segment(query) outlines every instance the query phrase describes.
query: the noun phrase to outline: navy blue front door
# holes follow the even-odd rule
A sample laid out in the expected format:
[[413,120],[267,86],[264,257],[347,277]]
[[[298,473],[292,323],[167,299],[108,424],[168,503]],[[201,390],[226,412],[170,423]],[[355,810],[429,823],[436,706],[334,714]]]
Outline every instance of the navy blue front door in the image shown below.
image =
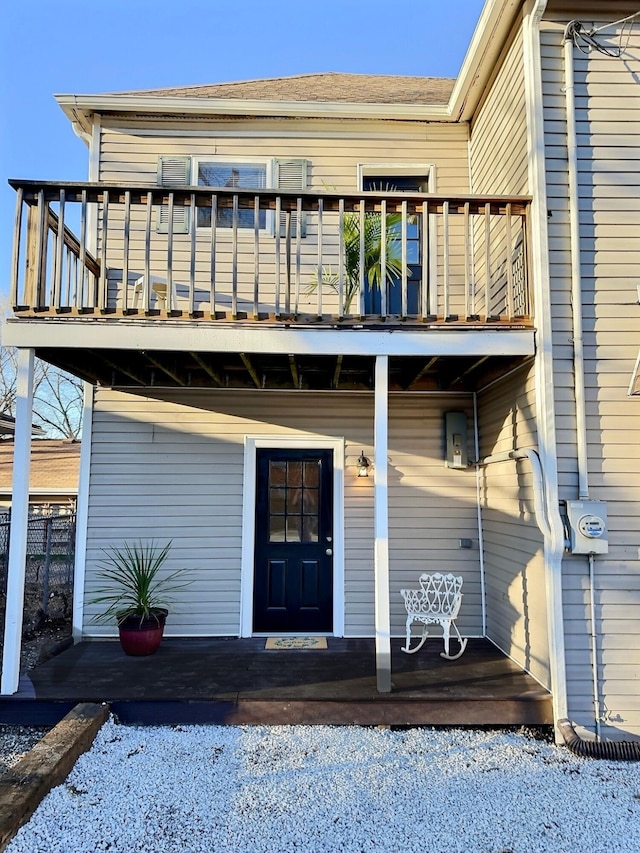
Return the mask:
[[258,633],[286,633],[331,632],[333,628],[333,461],[331,450],[294,450],[258,449],[257,457],[253,630]]

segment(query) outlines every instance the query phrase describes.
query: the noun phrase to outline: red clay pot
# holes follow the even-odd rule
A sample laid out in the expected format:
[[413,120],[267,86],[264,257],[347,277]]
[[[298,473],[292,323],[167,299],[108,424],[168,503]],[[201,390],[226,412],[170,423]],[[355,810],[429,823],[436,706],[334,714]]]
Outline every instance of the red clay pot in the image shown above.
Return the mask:
[[147,656],[156,652],[161,642],[168,610],[158,608],[154,610],[150,616],[142,619],[137,616],[127,617],[123,622],[119,623],[119,636],[122,649],[128,656]]

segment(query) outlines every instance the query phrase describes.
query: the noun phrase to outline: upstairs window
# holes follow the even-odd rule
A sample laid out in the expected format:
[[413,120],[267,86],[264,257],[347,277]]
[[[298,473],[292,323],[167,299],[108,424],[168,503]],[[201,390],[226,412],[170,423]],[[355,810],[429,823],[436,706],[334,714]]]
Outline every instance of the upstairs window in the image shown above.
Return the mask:
[[[197,171],[196,175],[198,186],[234,189],[265,189],[268,185],[268,171],[266,163],[210,161],[198,160],[196,164]],[[238,228],[254,228],[254,209],[238,209]],[[216,227],[231,228],[233,212],[231,208],[217,208]],[[197,226],[202,227],[209,227],[211,223],[211,210],[199,207],[197,217]],[[259,228],[266,229],[266,211],[262,209],[259,213]]]

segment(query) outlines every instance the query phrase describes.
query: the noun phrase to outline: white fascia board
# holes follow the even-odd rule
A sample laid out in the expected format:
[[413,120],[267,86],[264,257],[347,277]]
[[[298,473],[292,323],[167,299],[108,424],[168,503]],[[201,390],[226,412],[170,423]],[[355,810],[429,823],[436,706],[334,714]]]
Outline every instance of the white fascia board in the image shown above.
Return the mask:
[[399,120],[427,120],[446,121],[450,115],[446,105],[402,104],[332,102],[226,98],[170,97],[147,95],[77,95],[61,94],[54,97],[72,122],[90,125],[92,114],[105,112],[159,114],[206,115],[281,116],[304,117],[392,119]]
[[533,329],[509,329],[495,330],[473,329],[357,329],[268,327],[221,325],[205,325],[196,322],[144,321],[119,321],[107,324],[102,321],[7,321],[3,333],[5,346],[44,348],[58,348],[217,352],[280,353],[299,355],[323,355],[400,356],[531,355],[535,354],[535,334]]
[[522,5],[522,0],[486,0],[449,101],[448,111],[452,121],[467,121],[471,120],[489,78],[495,67],[496,62],[502,50],[517,14]]

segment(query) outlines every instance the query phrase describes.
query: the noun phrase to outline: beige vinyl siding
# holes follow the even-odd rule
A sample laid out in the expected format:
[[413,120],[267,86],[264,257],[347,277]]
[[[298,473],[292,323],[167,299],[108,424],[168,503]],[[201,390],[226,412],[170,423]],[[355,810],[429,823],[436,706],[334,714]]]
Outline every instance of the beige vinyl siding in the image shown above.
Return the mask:
[[[533,502],[533,478],[529,461],[509,461],[485,465],[480,472],[480,486],[487,616],[487,636],[501,649],[546,686],[550,687],[543,539],[535,517]],[[537,448],[534,399],[534,370],[531,364],[495,384],[479,396],[480,458],[517,449]]]
[[[522,31],[516,29],[471,125],[469,151],[472,192],[480,194],[509,195],[525,195],[528,191],[528,155]],[[473,313],[500,313],[494,304],[486,310],[484,288],[487,272],[483,261],[485,236],[483,227],[477,227],[474,233],[475,253],[479,260],[474,276],[477,295]],[[506,250],[505,220],[495,221],[491,229],[492,264],[490,272],[492,280],[504,274],[504,258]],[[521,251],[519,235],[514,232],[510,254],[514,266]]]
[[513,194],[526,194],[528,190],[528,154],[522,30],[518,29],[503,57],[492,84],[472,123],[469,148],[472,191],[476,193]]
[[[637,81],[640,70],[640,34],[635,26],[624,59],[608,58],[594,52],[589,58],[576,51],[574,60],[578,153],[579,194],[589,489],[591,498],[606,501],[609,521],[609,554],[595,558],[598,675],[605,718],[603,732],[608,738],[640,734],[640,705],[637,686],[640,667],[640,400],[626,395],[640,343],[640,314],[636,288],[640,263],[640,142],[640,92]],[[550,248],[560,495],[563,499],[577,499],[577,473],[571,317],[569,233],[566,162],[566,123],[563,91],[562,32],[568,18],[544,25],[542,48]],[[587,557],[566,556],[563,567],[569,710],[573,720],[590,729],[594,728]]]
[[[426,178],[429,165],[435,165],[437,192],[457,194],[469,192],[467,126],[431,126],[417,122],[257,119],[186,122],[130,121],[105,117],[101,132],[99,180],[116,183],[157,184],[159,156],[261,161],[268,164],[275,159],[304,159],[308,161],[308,189],[321,191],[357,192],[357,164],[421,164]],[[301,243],[302,273],[300,311],[313,311],[317,295],[309,289],[317,263],[318,216],[310,213],[306,218],[306,234]],[[254,276],[254,232],[250,228],[238,230],[239,311],[252,311]],[[275,289],[274,239],[269,227],[261,232],[259,241],[260,311],[274,311]],[[218,228],[216,254],[217,310],[229,311],[232,267],[231,228]],[[118,303],[123,249],[123,205],[113,205],[111,210],[108,243],[111,304]],[[197,310],[210,310],[210,228],[196,229]],[[178,300],[185,300],[188,292],[190,253],[190,234],[174,234],[174,277]],[[132,281],[144,271],[144,249],[145,209],[133,206],[131,216],[130,277]],[[327,212],[323,218],[323,265],[337,270],[339,251],[338,214]],[[152,235],[151,272],[166,277],[166,235]],[[327,312],[338,311],[335,293],[326,288],[324,307]],[[461,251],[461,238],[454,234],[458,225],[453,223],[451,252]]]
[[[330,394],[192,390],[147,392],[136,394],[97,389],[94,415],[89,510],[86,593],[89,599],[96,585],[95,568],[103,547],[133,539],[174,540],[170,566],[186,565],[194,569],[194,583],[181,594],[181,605],[171,616],[166,632],[186,636],[239,634],[240,608],[244,443],[245,435],[292,435],[306,433],[345,438],[345,607],[347,636],[370,636],[373,632],[373,477],[357,479],[355,463],[361,451],[373,456],[373,394]],[[469,398],[392,395],[389,438],[391,591],[394,634],[402,635],[405,623],[398,590],[405,585],[414,584],[423,570],[463,572],[466,596],[459,624],[467,633],[480,633],[478,552],[463,552],[458,548],[460,535],[478,540],[475,518],[475,479],[472,472],[450,471],[443,464],[443,411],[452,407],[468,410]],[[90,623],[95,605],[85,612],[85,632],[90,635],[104,634],[105,629]]]

